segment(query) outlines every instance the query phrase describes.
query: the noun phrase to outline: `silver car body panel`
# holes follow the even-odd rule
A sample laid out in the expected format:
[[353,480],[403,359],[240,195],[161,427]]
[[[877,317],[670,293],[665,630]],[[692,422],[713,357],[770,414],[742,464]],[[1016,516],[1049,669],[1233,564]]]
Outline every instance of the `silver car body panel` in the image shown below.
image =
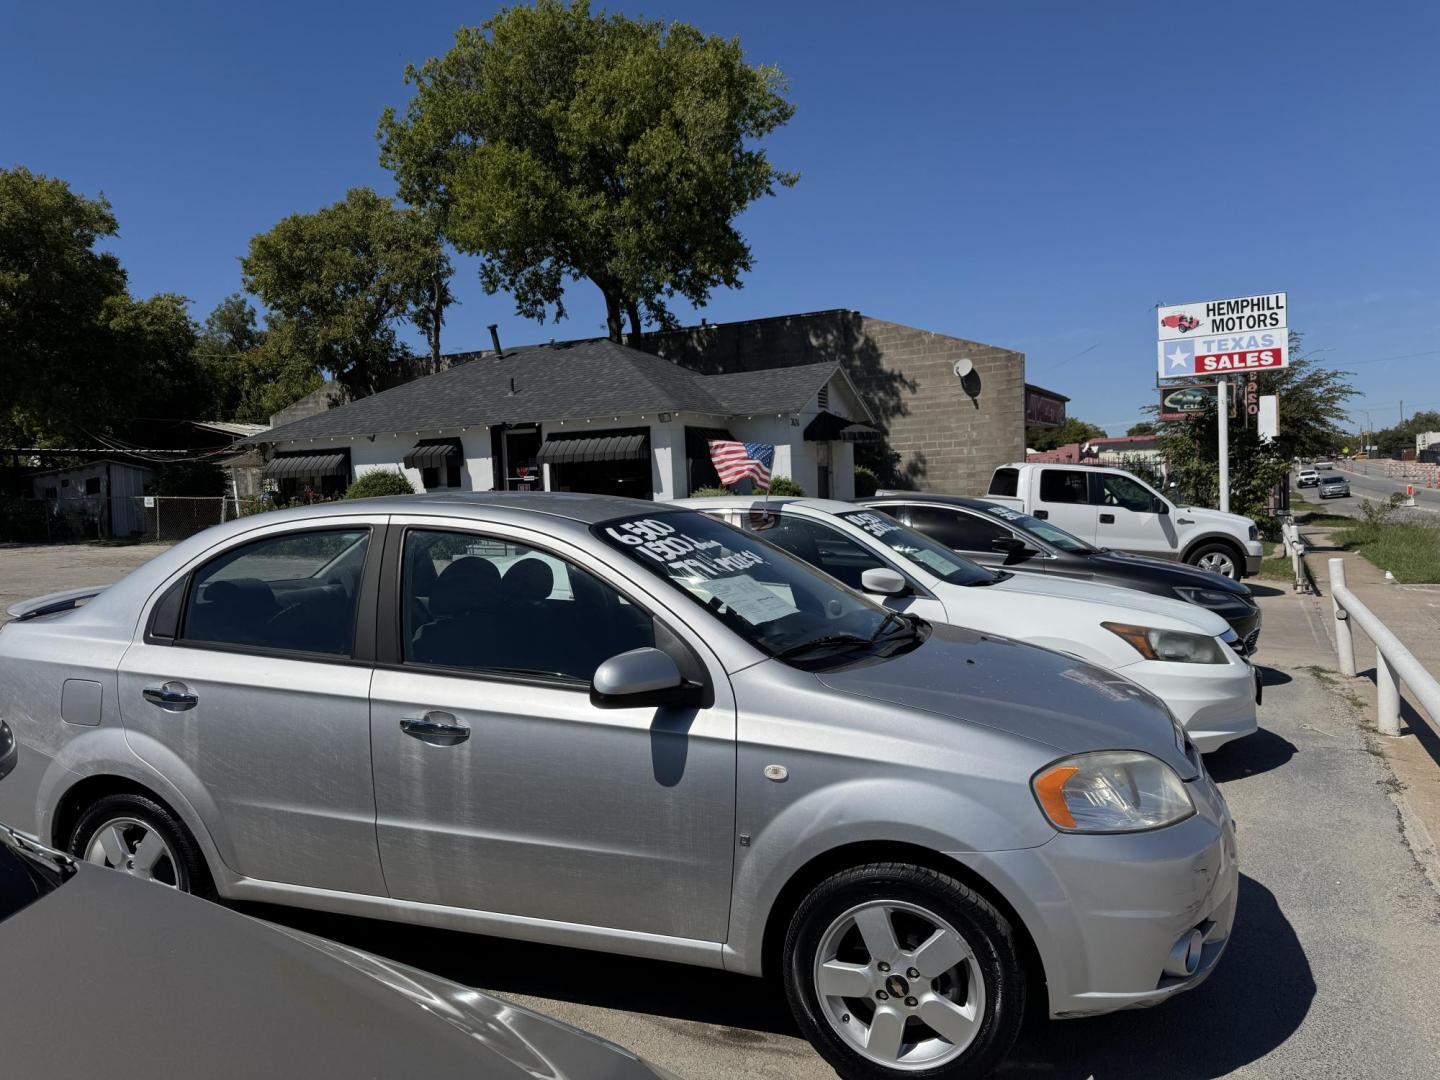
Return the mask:
[[[1053,1011],[1102,1010],[1126,1003],[1083,994],[1153,994],[1158,970],[1139,980],[1130,957],[1073,959],[1062,922],[1134,907],[1133,878],[1051,856],[1089,849],[1123,863],[1138,843],[1156,857],[1147,879],[1189,913],[1196,868],[1223,839],[1213,814],[1136,838],[1058,837],[1035,805],[1028,778],[1062,755],[1121,746],[1150,751],[1199,784],[1162,705],[1100,668],[1043,649],[941,625],[909,653],[815,673],[772,660],[665,580],[591,534],[591,523],[625,515],[671,513],[655,504],[585,496],[410,497],[270,513],[220,526],[178,545],[80,607],[0,631],[0,713],[14,728],[21,755],[17,773],[0,786],[0,806],[18,826],[52,840],[55,812],[74,784],[94,775],[127,779],[169,803],[198,839],[221,894],[761,973],[766,930],[783,887],[815,860],[855,844],[904,844],[943,854],[987,877],[1047,954]],[[575,690],[337,661],[291,660],[145,643],[143,630],[155,600],[202,559],[260,535],[357,517],[377,525],[391,520],[505,534],[579,563],[664,621],[701,658],[716,695],[714,706],[697,712],[682,735],[654,710],[597,710]],[[398,719],[415,709],[441,709],[466,718],[474,733],[458,747],[399,740]],[[196,709],[129,721],[142,682],[181,674],[199,697]],[[58,716],[62,680],[80,677],[103,684],[99,726],[68,726]],[[1048,899],[1062,885],[1086,911],[1063,915]],[[370,688],[369,716],[354,717],[362,685]],[[286,704],[288,686],[306,694],[304,707]]]

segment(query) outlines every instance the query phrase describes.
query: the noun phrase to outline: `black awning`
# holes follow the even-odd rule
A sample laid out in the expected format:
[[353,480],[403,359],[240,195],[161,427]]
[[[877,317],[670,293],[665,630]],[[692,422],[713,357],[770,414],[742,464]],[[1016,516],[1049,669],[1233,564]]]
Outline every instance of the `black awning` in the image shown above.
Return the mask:
[[625,434],[582,436],[551,436],[543,443],[537,456],[537,463],[555,465],[573,463],[644,459],[648,456],[648,435],[644,433],[629,433]]
[[404,457],[402,462],[406,468],[444,467],[450,458],[460,458],[463,454],[460,440],[455,438],[420,439]]
[[804,436],[805,441],[841,441],[855,443],[881,441],[882,433],[872,425],[860,422],[852,421],[829,412],[821,412],[805,427]]
[[710,459],[709,441],[713,439],[733,441],[735,437],[728,429],[696,427],[687,426],[685,430],[686,446],[686,455],[690,458]]
[[315,477],[329,475],[349,476],[349,450],[335,450],[320,452],[288,452],[277,454],[265,464],[264,475],[266,479],[277,479],[287,477]]

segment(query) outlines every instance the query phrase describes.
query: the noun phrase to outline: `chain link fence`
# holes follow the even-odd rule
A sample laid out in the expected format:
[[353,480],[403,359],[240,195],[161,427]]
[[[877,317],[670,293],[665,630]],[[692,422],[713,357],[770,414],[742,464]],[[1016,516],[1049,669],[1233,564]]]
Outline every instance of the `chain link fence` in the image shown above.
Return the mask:
[[0,541],[38,544],[103,539],[110,535],[104,497],[99,495],[81,495],[62,498],[40,499],[21,497],[0,497]]

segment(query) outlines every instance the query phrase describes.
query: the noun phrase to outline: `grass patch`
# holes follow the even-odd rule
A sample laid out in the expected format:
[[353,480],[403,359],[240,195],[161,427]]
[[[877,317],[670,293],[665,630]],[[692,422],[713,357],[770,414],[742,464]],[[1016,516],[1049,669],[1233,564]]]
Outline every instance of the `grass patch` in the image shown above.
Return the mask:
[[1423,523],[1394,521],[1375,524],[1348,522],[1349,527],[1332,532],[1332,540],[1346,550],[1357,552],[1378,568],[1392,573],[1397,581],[1409,584],[1440,584],[1440,527]]
[[1262,579],[1284,582],[1288,584],[1293,584],[1294,578],[1292,563],[1290,557],[1286,552],[1283,544],[1273,546],[1272,553],[1263,558],[1257,576]]

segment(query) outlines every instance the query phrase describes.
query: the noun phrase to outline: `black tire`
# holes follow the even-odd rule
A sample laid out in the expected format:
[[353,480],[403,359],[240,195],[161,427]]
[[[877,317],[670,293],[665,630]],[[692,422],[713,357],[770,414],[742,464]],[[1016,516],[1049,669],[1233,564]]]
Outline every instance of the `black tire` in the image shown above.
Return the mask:
[[[844,1080],[968,1080],[989,1075],[1001,1062],[1014,1043],[1024,1017],[1027,985],[1012,926],[994,906],[956,879],[930,869],[902,863],[875,863],[850,869],[826,879],[805,898],[790,921],[782,954],[784,988],[793,1014],[804,1035]],[[836,1031],[815,989],[815,956],[829,927],[853,907],[875,900],[916,905],[942,918],[962,936],[973,953],[984,987],[984,1012],[971,1042],[960,1055],[931,1068],[886,1068],[862,1056]]]
[[157,878],[161,882],[202,898],[215,899],[217,894],[203,854],[190,832],[174,813],[154,799],[138,794],[122,793],[103,797],[87,808],[81,815],[68,839],[67,850],[78,859],[84,860],[92,841],[105,826],[119,819],[138,822],[157,833],[174,856],[169,862],[173,871]]
[[[1244,567],[1244,557],[1238,553],[1232,545],[1222,542],[1212,542],[1200,546],[1193,550],[1186,561],[1191,565],[1200,566],[1206,556],[1223,556],[1228,562],[1229,570],[1214,570],[1236,581],[1242,580]],[[1201,567],[1207,569],[1211,567]]]

